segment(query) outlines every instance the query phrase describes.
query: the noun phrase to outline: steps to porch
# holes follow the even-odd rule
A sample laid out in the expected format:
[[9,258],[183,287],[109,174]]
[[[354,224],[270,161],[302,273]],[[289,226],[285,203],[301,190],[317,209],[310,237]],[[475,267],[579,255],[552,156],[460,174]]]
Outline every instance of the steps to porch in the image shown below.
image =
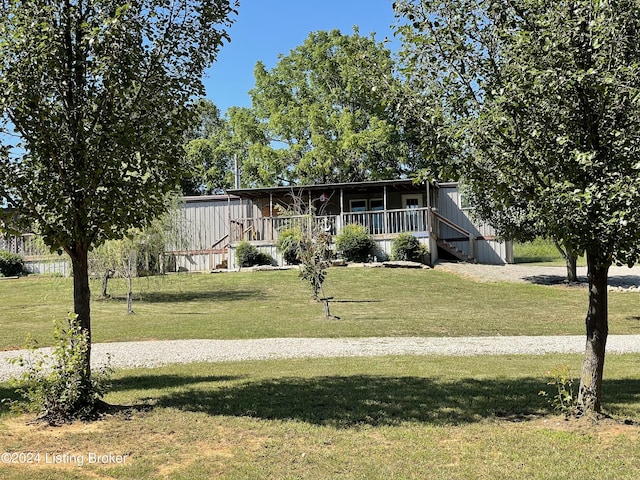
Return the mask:
[[437,239],[436,242],[438,248],[450,255],[454,257],[460,261],[468,263],[478,263],[477,259],[470,256],[466,253],[447,241],[443,239]]

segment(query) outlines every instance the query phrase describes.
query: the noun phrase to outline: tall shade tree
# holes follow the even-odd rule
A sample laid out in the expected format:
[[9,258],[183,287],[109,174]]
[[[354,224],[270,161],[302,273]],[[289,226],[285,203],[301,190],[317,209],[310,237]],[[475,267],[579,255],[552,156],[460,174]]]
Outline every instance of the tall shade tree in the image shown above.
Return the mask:
[[196,195],[220,193],[234,185],[235,162],[247,156],[246,145],[239,136],[235,135],[229,119],[225,116],[221,116],[220,111],[214,103],[206,99],[200,99],[197,104],[197,123],[187,134],[185,147],[186,153],[186,171],[181,184],[183,195]]
[[394,75],[394,64],[389,50],[373,38],[360,36],[356,30],[352,35],[344,35],[338,30],[312,32],[304,42],[285,56],[281,56],[276,66],[269,71],[261,61],[255,67],[256,86],[251,90],[252,104],[251,109],[237,109],[229,114],[235,133],[245,139],[249,155],[243,164],[243,174],[251,183],[264,185],[338,182],[396,178],[406,170],[409,158],[402,130],[395,122],[396,108],[385,93],[397,80]]
[[[3,123],[3,148],[0,154],[0,202],[5,202],[14,213],[11,221],[23,230],[36,230],[51,249],[63,249],[71,257],[74,285],[74,310],[82,330],[91,339],[90,296],[87,268],[89,250],[110,238],[121,238],[130,227],[142,227],[165,208],[166,193],[177,186],[183,152],[183,134],[192,122],[193,98],[203,95],[202,73],[213,61],[224,42],[229,40],[226,31],[235,12],[236,3],[228,0],[136,0],[129,1],[76,0],[1,0],[0,5],[0,112]],[[84,362],[86,389],[90,384],[90,353]]]
[[430,104],[430,110],[446,120],[439,134],[456,147],[459,170],[468,184],[497,208],[515,208],[516,214],[524,215],[536,230],[552,238],[565,239],[575,252],[586,252],[589,283],[589,301],[586,318],[586,346],[578,397],[581,412],[598,412],[601,408],[603,370],[608,329],[607,274],[612,263],[632,265],[639,259],[640,236],[640,4],[632,0],[503,0],[408,0],[395,2],[408,77],[422,102]]

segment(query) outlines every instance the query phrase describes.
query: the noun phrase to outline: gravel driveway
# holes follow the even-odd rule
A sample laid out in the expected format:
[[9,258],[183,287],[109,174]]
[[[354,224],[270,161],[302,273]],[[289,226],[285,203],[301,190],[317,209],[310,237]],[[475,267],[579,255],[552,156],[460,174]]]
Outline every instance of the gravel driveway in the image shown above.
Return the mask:
[[[503,336],[499,337],[442,337],[438,338],[406,337],[344,338],[337,339],[317,338],[286,338],[239,340],[187,340],[153,341],[94,344],[92,348],[92,363],[96,366],[106,363],[107,355],[111,356],[110,365],[115,368],[154,367],[166,364],[204,362],[217,362],[272,359],[401,355],[441,355],[462,356],[496,354],[522,354],[537,355],[551,353],[583,353],[585,345],[584,336]],[[607,348],[608,353],[640,353],[640,335],[612,335],[608,337]],[[29,354],[24,351],[0,351],[0,382],[20,374],[20,367],[7,363],[7,359]]]
[[[454,273],[480,281],[499,282],[526,282],[545,285],[560,285],[565,283],[567,269],[563,266],[535,266],[524,264],[502,265],[488,265],[457,263],[442,263],[437,265],[436,269]],[[632,291],[640,290],[640,265],[632,268],[612,266],[609,273],[609,285],[612,290],[622,289]],[[587,267],[578,267],[577,271],[579,279],[585,286],[587,282]]]

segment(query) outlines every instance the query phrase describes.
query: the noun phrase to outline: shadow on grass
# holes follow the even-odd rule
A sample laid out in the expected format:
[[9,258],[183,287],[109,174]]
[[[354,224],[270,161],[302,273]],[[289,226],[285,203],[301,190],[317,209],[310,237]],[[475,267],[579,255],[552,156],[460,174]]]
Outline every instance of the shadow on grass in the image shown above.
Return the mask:
[[[151,292],[139,294],[135,293],[135,300],[150,303],[176,303],[194,301],[225,302],[240,301],[250,299],[259,299],[264,298],[264,294],[256,290],[222,290],[216,291],[212,290],[207,292],[195,292],[191,291],[179,292]],[[126,301],[126,296],[120,295],[114,295],[107,300]]]
[[523,277],[524,280],[530,283],[540,285],[571,285],[573,286],[588,282],[586,277],[578,277],[578,282],[572,283],[567,282],[567,278],[566,275],[534,275],[532,276]]
[[14,389],[9,387],[8,383],[0,384],[0,414],[6,413],[10,411],[10,402],[23,400],[22,398]]
[[206,375],[200,376],[178,375],[143,375],[139,376],[128,376],[112,380],[110,390],[115,391],[142,390],[159,388],[158,389],[172,388],[203,383],[211,383],[235,381],[244,378],[240,376],[226,376]]
[[532,415],[542,415],[550,413],[548,402],[537,393],[545,387],[544,380],[534,378],[495,380],[462,379],[454,382],[442,382],[430,379],[413,377],[343,376],[328,376],[312,378],[285,378],[211,389],[195,388],[185,392],[172,393],[158,399],[157,406],[170,407],[213,415],[244,416],[270,420],[291,420],[343,428],[365,425],[378,426],[415,422],[440,425],[474,423],[486,418],[501,417],[515,419],[524,419]]

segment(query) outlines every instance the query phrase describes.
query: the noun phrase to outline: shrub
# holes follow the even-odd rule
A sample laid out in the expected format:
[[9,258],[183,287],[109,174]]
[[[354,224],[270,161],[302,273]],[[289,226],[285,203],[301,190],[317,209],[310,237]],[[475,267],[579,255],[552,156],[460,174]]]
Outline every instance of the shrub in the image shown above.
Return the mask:
[[367,260],[374,247],[374,243],[365,227],[357,224],[349,224],[344,227],[336,237],[336,250],[348,261],[363,262]]
[[246,241],[242,241],[238,245],[235,252],[236,258],[236,264],[241,267],[249,267],[259,265],[271,265],[273,261],[272,257],[260,251],[253,245]]
[[401,233],[392,241],[391,250],[391,257],[393,260],[406,261],[423,262],[428,252],[425,246],[420,243],[418,239],[409,233]]
[[[52,425],[60,424],[78,419],[85,420],[95,417],[99,403],[106,392],[111,368],[107,366],[92,374],[90,379],[86,378],[87,373],[84,366],[89,346],[87,334],[83,332],[76,321],[77,315],[70,313],[66,322],[55,321],[54,334],[55,346],[51,355],[35,355],[36,342],[32,341],[30,346],[31,356],[27,359],[21,357],[15,362],[27,369],[21,378],[12,381],[15,387],[27,402],[27,410],[39,413],[40,420],[45,420]],[[36,357],[35,361],[30,357]]]
[[9,251],[0,250],[0,274],[3,276],[8,277],[20,275],[24,271],[24,267],[25,263],[23,257],[19,255],[8,252]]
[[568,417],[577,414],[579,410],[578,405],[577,393],[573,389],[574,381],[570,374],[570,367],[566,364],[553,369],[547,373],[548,379],[547,385],[552,386],[554,391],[550,393],[544,390],[540,391],[539,394],[547,399],[552,408],[557,411],[564,414]]
[[300,249],[302,233],[300,227],[291,227],[279,232],[278,241],[276,247],[281,254],[286,263],[290,265],[296,265],[300,264]]

